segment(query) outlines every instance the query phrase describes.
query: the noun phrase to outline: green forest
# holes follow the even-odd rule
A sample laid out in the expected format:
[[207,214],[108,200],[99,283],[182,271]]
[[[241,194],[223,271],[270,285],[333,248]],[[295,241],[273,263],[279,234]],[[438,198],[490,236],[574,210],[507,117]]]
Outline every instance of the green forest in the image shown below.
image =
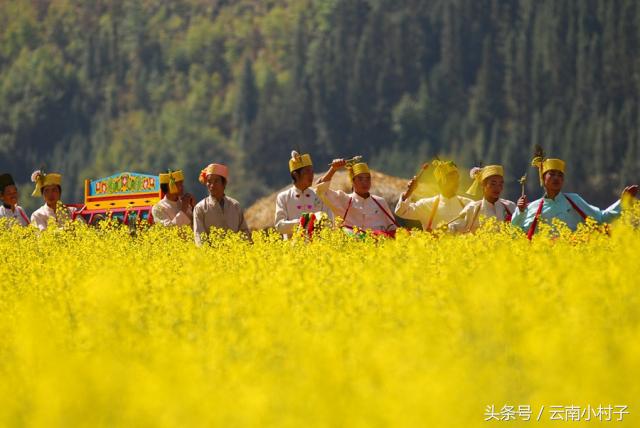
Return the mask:
[[[423,162],[436,155],[452,158],[466,168],[480,164],[504,163],[507,175],[506,197],[516,198],[518,178],[528,170],[534,145],[541,144],[550,156],[567,159],[567,188],[601,205],[613,201],[624,183],[640,180],[640,112],[637,101],[640,90],[640,2],[630,0],[125,0],[4,0],[0,2],[0,170],[10,172],[21,184],[23,206],[32,207],[40,203],[30,193],[29,173],[40,166],[64,174],[63,199],[67,202],[81,202],[84,178],[96,178],[122,171],[157,173],[169,168],[185,170],[188,190],[204,196],[204,188],[197,183],[198,171],[210,162],[225,162],[232,168],[228,194],[246,204],[290,182],[287,162],[291,149],[312,153],[318,173],[332,158],[363,155],[374,170],[409,178]],[[534,196],[541,193],[535,180],[529,180],[528,191]]]

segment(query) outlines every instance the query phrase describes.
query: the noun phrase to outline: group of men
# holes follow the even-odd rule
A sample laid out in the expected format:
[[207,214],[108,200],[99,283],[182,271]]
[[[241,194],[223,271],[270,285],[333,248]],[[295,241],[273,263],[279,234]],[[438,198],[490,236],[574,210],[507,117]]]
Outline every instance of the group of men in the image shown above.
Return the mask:
[[[508,222],[522,228],[530,239],[541,222],[551,223],[556,218],[573,230],[589,217],[600,223],[609,223],[621,214],[622,200],[637,197],[638,185],[627,186],[614,204],[603,210],[589,204],[579,194],[562,192],[566,163],[559,159],[536,157],[531,165],[537,168],[541,186],[545,192],[541,198],[529,203],[524,191],[516,203],[501,197],[504,186],[504,168],[498,164],[472,168],[470,173],[473,183],[466,193],[477,200],[458,195],[460,180],[460,170],[453,161],[434,160],[429,167],[433,172],[439,191],[437,195],[412,201],[411,197],[421,177],[415,176],[410,180],[392,212],[384,198],[371,194],[371,173],[367,164],[358,160],[335,159],[327,172],[314,183],[314,171],[311,156],[293,151],[288,163],[293,186],[277,194],[275,212],[275,229],[286,238],[291,237],[303,218],[319,218],[340,219],[339,226],[349,234],[369,230],[378,235],[393,236],[399,225],[395,217],[420,221],[424,230],[431,231],[437,229],[455,233],[473,233],[484,222],[492,218],[500,222]],[[151,208],[154,222],[165,226],[192,226],[196,244],[201,245],[213,229],[242,233],[249,239],[250,234],[240,203],[224,194],[230,174],[228,167],[218,163],[211,163],[200,172],[199,182],[207,187],[209,195],[196,204],[193,196],[184,191],[184,175],[182,171],[172,171],[158,175],[163,198]],[[35,171],[31,177],[36,187],[31,195],[43,197],[44,204],[29,217],[18,204],[18,192],[11,174],[0,174],[0,215],[21,226],[35,225],[42,230],[46,229],[51,219],[59,223],[71,217],[73,211],[60,203],[62,191],[60,174]],[[330,188],[332,177],[341,168],[347,169],[352,188],[350,193]],[[419,175],[427,169],[425,165]]]
[[155,223],[165,226],[185,226],[189,225],[193,228],[195,243],[200,246],[207,238],[212,229],[243,233],[245,237],[250,238],[250,232],[244,217],[244,213],[238,201],[226,195],[225,191],[229,177],[229,170],[227,166],[219,163],[211,163],[199,173],[199,182],[207,188],[209,195],[196,204],[193,196],[184,191],[184,175],[182,171],[174,171],[160,174],[159,178],[161,190],[163,197],[152,209],[152,215]]
[[[159,175],[160,187],[163,198],[152,207],[152,215],[155,223],[165,226],[182,226],[189,225],[193,227],[196,244],[201,244],[212,228],[244,233],[249,238],[250,233],[239,203],[225,194],[229,173],[228,168],[221,164],[213,163],[202,169],[198,180],[207,188],[209,195],[196,205],[193,196],[184,192],[184,175],[182,171],[171,171]],[[0,210],[0,218],[8,218],[11,223],[22,226],[33,225],[44,231],[52,220],[54,224],[61,225],[72,218],[74,208],[65,206],[61,202],[62,188],[61,184],[62,176],[57,173],[48,173],[38,170],[33,173],[31,179],[35,186],[32,196],[43,197],[44,204],[29,217],[25,213],[24,209],[18,205],[18,190],[11,174],[0,174],[0,196],[2,203]],[[77,221],[83,221],[81,216],[76,216]]]
[[[278,194],[276,202],[275,226],[280,233],[286,236],[291,234],[300,217],[307,211],[323,211],[332,218],[340,217],[341,225],[348,232],[355,229],[361,231],[370,230],[377,234],[393,235],[399,226],[393,214],[404,219],[420,221],[424,230],[429,231],[439,229],[454,233],[471,233],[476,231],[485,220],[492,219],[511,223],[525,231],[530,239],[541,222],[552,223],[553,219],[561,220],[572,230],[589,217],[600,223],[609,223],[620,215],[622,208],[621,199],[637,197],[638,185],[626,186],[619,200],[605,210],[592,206],[576,193],[562,193],[566,163],[559,159],[536,157],[531,165],[537,169],[541,185],[545,192],[541,198],[529,203],[524,191],[516,203],[501,197],[504,186],[504,168],[500,165],[490,165],[472,168],[470,172],[473,183],[466,193],[477,200],[459,195],[460,171],[453,161],[434,160],[429,166],[432,170],[439,190],[437,195],[412,201],[411,197],[419,181],[419,177],[415,176],[408,182],[406,191],[401,195],[392,214],[384,198],[371,194],[371,175],[368,165],[363,162],[352,163],[344,159],[335,159],[326,173],[313,185],[313,165],[309,154],[300,155],[294,151],[288,164],[293,182],[292,187]],[[347,168],[353,191],[347,193],[330,189],[330,182],[336,171],[342,168]]]
[[62,178],[60,174],[54,173],[47,174],[37,169],[30,177],[35,184],[35,188],[31,196],[41,196],[45,203],[28,217],[23,208],[18,205],[19,194],[13,177],[8,173],[0,174],[0,197],[2,204],[0,208],[0,218],[8,218],[11,223],[23,226],[33,225],[42,230],[47,229],[49,218],[53,218],[59,225],[66,219],[70,219],[72,214],[72,209],[64,207],[59,203],[62,193],[61,180]]

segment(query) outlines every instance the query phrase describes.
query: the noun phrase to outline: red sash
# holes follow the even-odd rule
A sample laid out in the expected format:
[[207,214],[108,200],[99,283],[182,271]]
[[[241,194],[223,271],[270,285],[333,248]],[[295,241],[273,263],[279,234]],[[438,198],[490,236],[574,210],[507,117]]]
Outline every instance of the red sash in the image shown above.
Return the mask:
[[[528,239],[531,240],[534,233],[541,214],[544,201],[543,197],[540,204],[533,221],[528,231],[527,236]],[[563,195],[567,200],[575,211],[581,216],[583,220],[587,220],[587,216],[567,195]]]
[[512,214],[508,208],[509,207],[505,204],[501,202],[506,212],[506,215],[504,219],[505,222],[511,222],[512,218]]
[[30,223],[30,222],[23,210],[21,208],[17,207],[17,209],[21,216],[25,221],[28,226]]
[[[386,216],[396,227],[400,227],[400,226],[397,222],[394,217],[391,216],[373,196],[370,196],[374,202]],[[343,217],[343,221],[346,222],[346,218],[352,204],[353,197],[349,197],[349,201]],[[343,227],[346,227],[353,230],[353,226],[343,225]]]
[[531,240],[534,233],[541,214],[544,202],[544,198],[542,198],[536,213],[527,233],[527,240]]
[[565,197],[576,212],[581,216],[583,220],[586,220],[587,219],[587,215],[571,200],[568,196],[564,195]]

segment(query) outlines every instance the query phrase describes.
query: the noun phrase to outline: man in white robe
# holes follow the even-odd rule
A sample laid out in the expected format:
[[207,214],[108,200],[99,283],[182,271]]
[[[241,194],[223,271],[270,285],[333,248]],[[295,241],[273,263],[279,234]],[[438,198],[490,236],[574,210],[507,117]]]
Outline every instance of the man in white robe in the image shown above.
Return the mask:
[[473,168],[471,171],[471,177],[474,181],[466,193],[475,196],[482,195],[482,199],[469,203],[461,212],[456,219],[448,224],[449,231],[455,233],[464,233],[475,232],[484,221],[490,218],[494,218],[498,221],[503,222],[510,222],[516,207],[514,202],[500,198],[504,185],[504,174],[503,167],[499,165],[489,165],[482,168]]
[[417,186],[417,178],[413,177],[409,182],[406,190],[399,199],[395,209],[396,216],[410,220],[419,220],[426,232],[444,226],[457,217],[463,208],[470,203],[471,199],[457,195],[459,184],[459,174],[457,166],[451,161],[434,160],[431,165],[440,191],[438,195],[428,198],[422,198],[415,202],[410,201],[410,197]]
[[393,235],[398,225],[385,199],[375,195],[370,194],[371,182],[371,175],[367,163],[360,162],[348,167],[348,171],[354,189],[351,193],[330,189],[330,183],[333,176],[339,168],[346,166],[346,161],[342,159],[337,159],[332,162],[329,171],[318,181],[317,193],[327,206],[331,208],[335,216],[342,218],[342,227],[352,231],[355,227],[359,230],[371,230]]
[[316,213],[320,211],[324,212],[331,218],[331,211],[325,205],[312,187],[314,174],[313,166],[311,158],[309,154],[299,155],[296,151],[292,151],[291,158],[289,161],[289,169],[293,183],[290,188],[279,193],[276,198],[275,221],[275,229],[286,238],[291,236],[296,226],[299,225],[301,217],[305,214]]
[[[35,188],[32,194],[33,197],[42,196],[45,202],[44,205],[32,213],[30,221],[32,225],[42,231],[48,228],[50,218],[58,225],[57,226],[62,227],[67,223],[73,219],[73,214],[76,209],[64,206],[61,201],[61,196],[62,190],[61,186],[62,176],[57,173],[48,173],[38,170],[32,174],[31,179],[35,184]],[[77,220],[85,222],[82,217],[78,215]]]

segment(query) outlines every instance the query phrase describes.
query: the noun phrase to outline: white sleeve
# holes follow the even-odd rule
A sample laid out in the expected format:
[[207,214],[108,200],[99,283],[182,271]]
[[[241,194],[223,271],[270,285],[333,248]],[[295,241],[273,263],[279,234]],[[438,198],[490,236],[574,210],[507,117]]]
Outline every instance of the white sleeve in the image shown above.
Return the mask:
[[31,216],[30,220],[32,225],[36,226],[40,231],[42,231],[46,229],[48,224],[48,218],[45,217],[44,219],[39,215],[37,211],[35,211]]
[[185,213],[181,209],[178,213],[174,218],[170,218],[164,208],[158,205],[154,205],[152,209],[152,214],[155,222],[163,225],[164,226],[179,226],[188,225],[192,223],[192,219]]
[[329,181],[318,184],[316,188],[316,191],[318,195],[324,203],[326,205],[333,211],[335,216],[343,216],[349,201],[350,197],[345,193],[341,191],[337,191],[330,189],[330,181]]
[[192,218],[187,214],[181,210],[180,210],[176,216],[172,221],[174,225],[181,226],[190,225],[192,222]]
[[410,202],[408,197],[404,202],[400,196],[394,212],[400,217],[410,220],[421,220],[426,219],[433,205],[433,198],[425,198],[415,202]]
[[287,219],[287,216],[284,199],[279,194],[276,199],[275,222],[275,227],[279,234],[291,234],[295,226],[299,223],[299,219],[293,219],[291,220]]
[[204,217],[204,212],[202,206],[196,204],[193,214],[193,223],[194,237],[196,245],[200,246],[202,243],[202,235],[209,232],[205,230]]
[[449,232],[454,233],[462,233],[466,232],[469,228],[469,223],[473,220],[473,216],[475,211],[473,204],[467,204],[461,211],[457,218],[455,220],[448,224],[448,228]]

